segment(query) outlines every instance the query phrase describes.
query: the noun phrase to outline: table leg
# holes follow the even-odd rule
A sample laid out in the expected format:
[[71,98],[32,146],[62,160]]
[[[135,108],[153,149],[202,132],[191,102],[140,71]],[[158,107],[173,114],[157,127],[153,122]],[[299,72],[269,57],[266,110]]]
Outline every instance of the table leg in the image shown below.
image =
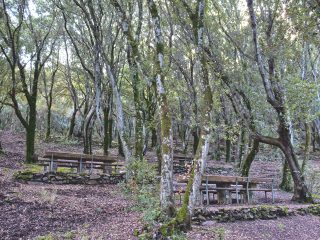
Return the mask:
[[[227,204],[227,200],[226,196],[229,195],[229,191],[227,190],[218,189],[217,192],[218,205],[219,204]],[[224,188],[229,187],[230,184],[220,183],[222,184],[217,184],[217,188]]]

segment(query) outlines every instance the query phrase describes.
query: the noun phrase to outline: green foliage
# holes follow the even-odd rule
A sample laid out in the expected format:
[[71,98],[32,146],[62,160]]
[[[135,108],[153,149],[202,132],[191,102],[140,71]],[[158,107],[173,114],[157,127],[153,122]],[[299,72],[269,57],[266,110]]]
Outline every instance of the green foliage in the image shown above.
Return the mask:
[[291,114],[291,118],[299,119],[304,121],[309,122],[320,116],[320,112],[316,112],[312,113],[311,110],[316,109],[317,103],[318,105],[317,98],[317,93],[318,93],[317,89],[320,89],[320,85],[313,82],[307,81],[298,77],[292,77],[286,84],[288,104],[289,111]]
[[139,211],[143,212],[143,220],[147,226],[153,225],[158,220],[161,213],[160,207],[159,194],[159,187],[156,181],[156,168],[145,160],[141,161],[134,161],[131,166],[130,166],[133,172],[133,178],[129,180],[129,182],[120,184],[124,192],[128,196],[133,197],[136,203],[132,209],[132,210]]
[[154,184],[156,179],[156,165],[149,163],[147,160],[143,159],[142,161],[138,160],[133,161],[129,167],[129,168],[132,172],[133,177],[131,181],[140,186],[142,186],[150,184]]
[[214,228],[213,231],[215,233],[216,237],[215,239],[218,240],[224,240],[225,238],[226,230],[222,227],[216,227],[218,228]]
[[49,234],[42,236],[38,236],[33,239],[35,240],[55,240],[56,239],[52,233],[49,233]]
[[75,235],[76,235],[75,231],[68,231],[70,232],[66,232],[63,237],[64,239],[65,240],[71,240],[75,239]]

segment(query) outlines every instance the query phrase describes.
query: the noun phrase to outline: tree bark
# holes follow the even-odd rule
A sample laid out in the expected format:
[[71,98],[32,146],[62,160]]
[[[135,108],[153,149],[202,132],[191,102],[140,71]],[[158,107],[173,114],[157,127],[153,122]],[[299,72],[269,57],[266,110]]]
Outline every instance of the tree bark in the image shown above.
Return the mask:
[[304,157],[301,169],[303,175],[305,172],[305,170],[310,157],[310,153],[311,137],[311,124],[309,123],[305,123],[305,131],[306,133],[305,138],[305,142]]
[[280,184],[280,188],[283,190],[288,192],[292,191],[291,181],[290,170],[288,164],[289,163],[285,160],[283,164],[282,176],[282,180]]
[[161,136],[161,158],[162,162],[161,167],[160,198],[161,207],[166,216],[173,217],[175,213],[174,203],[173,196],[173,133],[170,110],[164,83],[165,79],[164,72],[164,46],[161,26],[160,19],[157,8],[153,0],[148,0],[148,4],[149,10],[153,20],[156,48],[157,55],[156,70],[157,103],[158,102],[160,122]]
[[139,9],[139,26],[134,38],[131,28],[132,29],[130,18],[128,18],[127,14],[117,1],[114,0],[110,2],[116,9],[120,17],[122,30],[126,37],[127,45],[127,57],[129,66],[134,98],[136,124],[135,129],[135,150],[134,155],[137,160],[142,160],[143,158],[144,134],[143,135],[144,122],[143,111],[144,113],[142,98],[142,83],[141,79],[139,75],[139,64],[138,62],[140,57],[139,52],[139,48],[140,26],[142,23],[141,15],[142,13],[142,5],[140,1],[138,5]]
[[259,145],[260,143],[258,139],[254,139],[253,146],[250,152],[246,158],[243,164],[242,171],[242,176],[246,176],[245,177],[249,176],[249,173],[251,165],[256,155],[259,151]]

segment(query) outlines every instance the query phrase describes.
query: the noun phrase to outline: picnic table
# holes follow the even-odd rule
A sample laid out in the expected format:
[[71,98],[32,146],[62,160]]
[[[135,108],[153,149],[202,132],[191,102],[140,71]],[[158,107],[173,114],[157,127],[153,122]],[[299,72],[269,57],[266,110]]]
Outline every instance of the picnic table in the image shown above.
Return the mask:
[[86,168],[89,168],[91,172],[94,169],[103,169],[104,172],[111,172],[114,167],[116,171],[118,167],[124,166],[123,164],[115,163],[120,159],[110,156],[101,155],[85,154],[81,153],[65,152],[48,151],[38,160],[40,165],[44,166],[46,172],[47,168],[49,168],[49,171],[55,171],[59,167],[77,168],[77,172],[80,173]]
[[[209,193],[217,194],[218,203],[232,203],[232,194],[235,192],[237,204],[241,199],[243,203],[246,200],[248,204],[251,201],[253,192],[261,191],[265,193],[265,197],[267,198],[267,192],[271,192],[272,196],[272,202],[274,202],[274,181],[272,178],[254,177],[231,176],[213,175],[204,175],[202,182],[201,192],[204,193],[207,199],[207,204],[209,204]],[[258,188],[258,185],[267,183],[271,184],[271,189],[270,187]],[[188,179],[186,177],[182,179],[178,179],[178,182],[183,183],[187,183]]]

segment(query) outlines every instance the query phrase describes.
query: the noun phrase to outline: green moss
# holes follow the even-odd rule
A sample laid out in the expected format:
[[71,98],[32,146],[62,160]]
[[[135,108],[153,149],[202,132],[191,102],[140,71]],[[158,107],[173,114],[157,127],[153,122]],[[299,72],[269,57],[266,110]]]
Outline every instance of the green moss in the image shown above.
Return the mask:
[[280,207],[283,213],[283,214],[287,216],[288,214],[288,209],[289,211],[288,207],[284,206]]
[[73,169],[65,167],[59,167],[57,170],[57,172],[64,173],[73,173]]
[[75,231],[68,231],[70,232],[66,232],[63,237],[63,239],[68,240],[76,239],[75,238]]
[[308,207],[308,212],[311,214],[319,216],[320,214],[320,204],[314,204]]
[[35,237],[34,240],[54,240],[55,239],[53,235],[50,233],[49,234],[42,236]]
[[252,213],[256,214],[258,210],[257,208],[252,208],[251,211]]
[[29,170],[25,170],[23,171],[19,171],[15,173],[13,174],[15,175],[13,175],[16,180],[20,180],[27,181],[31,180],[33,177],[34,172],[33,172]]
[[43,167],[36,164],[25,164],[24,167],[25,171],[29,171],[33,173],[41,173],[43,171]]

